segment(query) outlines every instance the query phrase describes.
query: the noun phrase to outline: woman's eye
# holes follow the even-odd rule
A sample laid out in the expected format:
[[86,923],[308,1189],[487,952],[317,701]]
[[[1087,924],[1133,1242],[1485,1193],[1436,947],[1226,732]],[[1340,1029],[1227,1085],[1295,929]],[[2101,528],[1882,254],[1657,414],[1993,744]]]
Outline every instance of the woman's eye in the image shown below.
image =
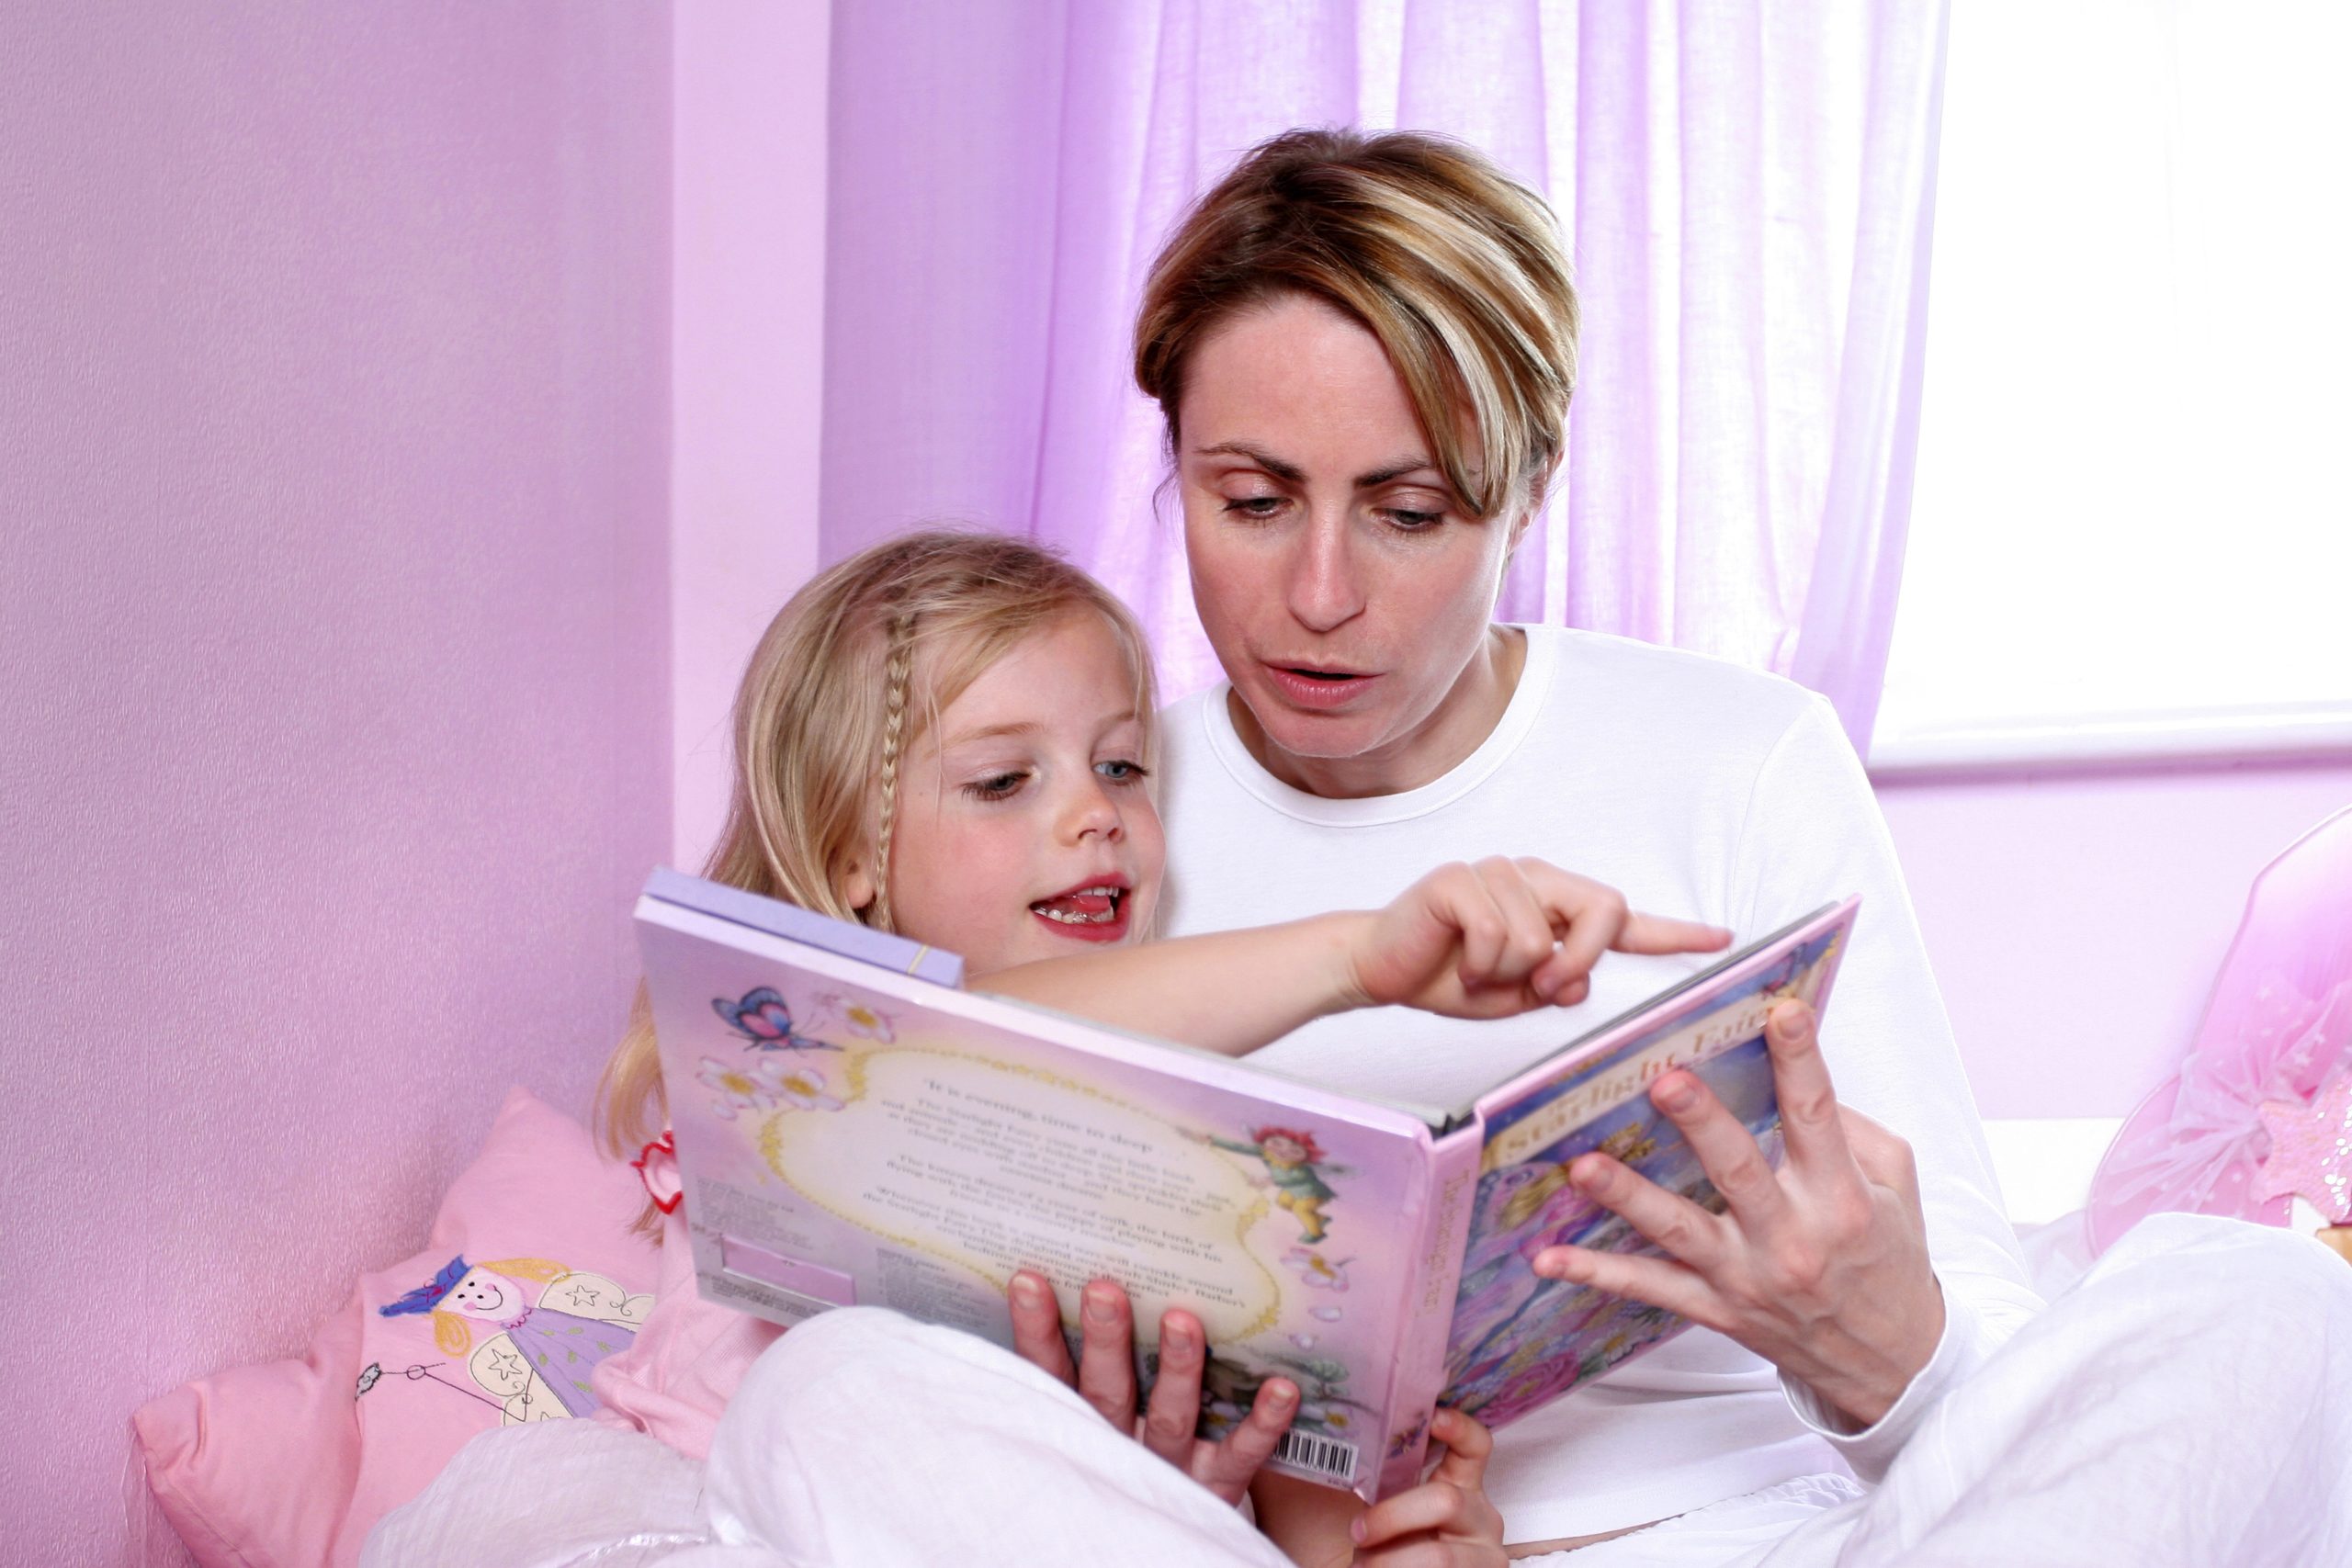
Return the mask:
[[1249,496],[1229,498],[1225,502],[1224,511],[1253,518],[1262,518],[1273,516],[1283,503],[1281,496]]
[[1006,798],[1015,793],[1027,776],[1026,772],[1013,771],[976,781],[963,786],[966,795],[980,800],[997,800]]
[[1408,531],[1421,531],[1443,522],[1443,513],[1395,508],[1385,509],[1383,514],[1394,525]]
[[1098,763],[1095,769],[1099,774],[1116,783],[1139,783],[1148,776],[1148,771],[1138,763],[1129,760],[1115,759]]

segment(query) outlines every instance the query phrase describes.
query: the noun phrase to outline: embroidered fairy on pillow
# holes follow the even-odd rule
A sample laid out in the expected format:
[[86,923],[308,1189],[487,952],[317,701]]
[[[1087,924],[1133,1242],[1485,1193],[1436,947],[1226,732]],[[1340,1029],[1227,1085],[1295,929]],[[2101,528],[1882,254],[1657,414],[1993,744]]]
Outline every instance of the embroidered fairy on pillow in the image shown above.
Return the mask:
[[[599,1406],[590,1383],[595,1364],[629,1346],[652,1303],[650,1294],[632,1295],[609,1279],[538,1258],[515,1258],[472,1266],[458,1256],[438,1271],[432,1280],[378,1310],[384,1317],[429,1313],[436,1345],[452,1357],[465,1357],[472,1380],[498,1399],[506,1424],[584,1416]],[[488,1336],[475,1346],[476,1322],[489,1326]]]

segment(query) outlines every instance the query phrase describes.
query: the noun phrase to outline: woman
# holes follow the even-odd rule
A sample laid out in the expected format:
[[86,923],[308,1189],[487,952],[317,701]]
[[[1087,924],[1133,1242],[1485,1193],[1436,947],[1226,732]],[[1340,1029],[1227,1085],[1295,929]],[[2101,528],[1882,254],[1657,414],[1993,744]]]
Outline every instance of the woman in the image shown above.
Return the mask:
[[[1790,684],[1693,656],[1585,634],[1490,624],[1505,568],[1558,468],[1576,367],[1577,303],[1549,211],[1472,151],[1430,136],[1313,130],[1265,143],[1202,200],[1166,247],[1148,282],[1136,329],[1136,380],[1162,410],[1197,606],[1228,682],[1168,714],[1169,930],[1186,933],[1378,901],[1434,860],[1536,853],[1617,886],[1631,902],[1758,933],[1851,892],[1864,902],[1827,1038],[1816,1047],[1802,1008],[1776,1020],[1773,1044],[1792,1157],[1776,1176],[1744,1129],[1690,1077],[1669,1077],[1658,1095],[1734,1204],[1718,1218],[1596,1154],[1577,1165],[1577,1186],[1662,1243],[1680,1266],[1553,1248],[1545,1270],[1679,1310],[1707,1325],[1499,1435],[1487,1485],[1517,1540],[1565,1546],[1775,1486],[1831,1503],[1853,1495],[1838,1461],[1872,1477],[1925,1409],[2036,1308],[1995,1192],[1970,1098],[1869,786],[1826,704]],[[1468,1029],[1375,1013],[1299,1032],[1261,1054],[1267,1066],[1343,1088],[1429,1105],[1463,1102],[1560,1035],[1556,1018]],[[1664,983],[1666,962],[1611,960],[1596,970],[1587,1018],[1606,1018]]]
[[[1170,710],[1165,758],[1169,929],[1182,934],[1385,898],[1411,869],[1448,856],[1539,854],[1615,886],[1634,904],[1756,933],[1850,892],[1864,905],[1824,1036],[1795,1003],[1776,1009],[1769,1033],[1789,1157],[1774,1173],[1747,1133],[1687,1075],[1668,1074],[1652,1096],[1696,1148],[1729,1209],[1713,1215],[1596,1153],[1570,1166],[1575,1186],[1658,1242],[1672,1262],[1546,1249],[1538,1270],[1678,1310],[1703,1326],[1498,1434],[1485,1483],[1522,1557],[1567,1549],[1575,1564],[2335,1561],[2352,1551],[2352,1495],[2340,1463],[2352,1394],[2352,1278],[2303,1238],[2199,1217],[2164,1214],[2132,1233],[2047,1314],[2027,1284],[1886,835],[1861,771],[1826,704],[1784,682],[1690,656],[1588,634],[1489,625],[1505,565],[1560,464],[1577,321],[1564,256],[1544,205],[1467,149],[1420,135],[1292,132],[1257,149],[1189,215],[1153,271],[1137,324],[1136,378],[1164,412],[1197,606],[1229,682]],[[1539,1016],[1476,1027],[1365,1013],[1300,1030],[1261,1054],[1283,1071],[1425,1103],[1460,1103],[1559,1034]],[[1587,1018],[1604,1018],[1657,987],[1669,961],[1613,958],[1596,970]],[[1080,1378],[1116,1416],[1114,1333],[1089,1325]],[[2295,1328],[2292,1356],[2263,1347],[2246,1314]],[[1059,1351],[1015,1311],[1030,1359],[1057,1371]]]

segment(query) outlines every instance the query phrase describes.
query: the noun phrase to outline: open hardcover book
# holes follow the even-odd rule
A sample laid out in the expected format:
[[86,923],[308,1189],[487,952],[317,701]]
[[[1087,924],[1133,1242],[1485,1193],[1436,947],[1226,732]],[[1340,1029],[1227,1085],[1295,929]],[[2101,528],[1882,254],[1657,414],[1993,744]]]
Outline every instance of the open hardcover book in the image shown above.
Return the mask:
[[1856,902],[1817,910],[1555,1049],[1462,1107],[1424,1110],[1350,1096],[1025,1004],[960,989],[961,961],[919,944],[669,871],[656,871],[636,908],[701,1292],[707,1297],[787,1325],[838,1304],[879,1304],[1010,1344],[1006,1283],[1023,1267],[1046,1274],[1072,1307],[1083,1282],[1104,1274],[1123,1281],[1147,1330],[1170,1305],[1197,1313],[1212,1344],[1202,1422],[1212,1436],[1239,1420],[1267,1377],[1294,1379],[1304,1401],[1272,1467],[1374,1499],[1419,1481],[1430,1414],[1442,1402],[1499,1427],[1685,1327],[1662,1310],[1534,1275],[1531,1258],[1554,1242],[1623,1250],[1650,1245],[1566,1183],[1567,1162],[1601,1147],[1669,1190],[1720,1206],[1692,1152],[1645,1092],[1670,1066],[1693,1069],[1779,1159],[1780,1122],[1762,1033],[1768,1008],[1789,996],[1825,1004]]

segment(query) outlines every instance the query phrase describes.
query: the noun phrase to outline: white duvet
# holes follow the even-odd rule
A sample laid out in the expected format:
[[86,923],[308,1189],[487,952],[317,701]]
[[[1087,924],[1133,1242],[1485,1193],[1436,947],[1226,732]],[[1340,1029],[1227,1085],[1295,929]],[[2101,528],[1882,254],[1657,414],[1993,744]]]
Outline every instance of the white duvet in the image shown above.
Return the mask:
[[[1925,1418],[1880,1486],[1866,1491],[1844,1475],[1804,1478],[1553,1560],[1569,1568],[1659,1564],[1776,1568],[2132,1563],[2154,1568],[2255,1568],[2352,1563],[2352,1268],[2311,1239],[2221,1219],[2159,1214],[2124,1239]],[[787,1334],[755,1367],[721,1422],[708,1463],[696,1465],[652,1438],[578,1420],[505,1428],[475,1438],[424,1495],[386,1518],[369,1540],[362,1568],[876,1568],[1094,1563],[1276,1568],[1284,1561],[1235,1513],[1107,1427],[1067,1389],[980,1341],[867,1309],[844,1309]],[[2029,1243],[2050,1287],[2065,1282],[2085,1262],[2074,1231],[2052,1226]]]

